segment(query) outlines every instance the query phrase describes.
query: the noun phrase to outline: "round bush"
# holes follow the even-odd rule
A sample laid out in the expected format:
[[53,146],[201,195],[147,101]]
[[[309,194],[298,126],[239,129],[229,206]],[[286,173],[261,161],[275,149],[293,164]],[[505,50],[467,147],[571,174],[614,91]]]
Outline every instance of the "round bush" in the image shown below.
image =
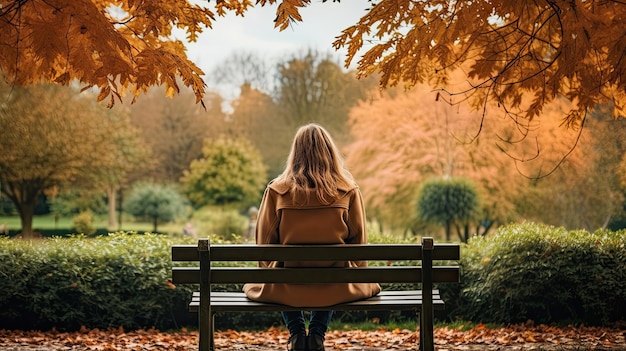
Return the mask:
[[72,228],[76,230],[77,233],[81,233],[90,236],[94,235],[96,233],[96,229],[93,223],[93,214],[89,211],[84,211],[73,217],[72,222]]

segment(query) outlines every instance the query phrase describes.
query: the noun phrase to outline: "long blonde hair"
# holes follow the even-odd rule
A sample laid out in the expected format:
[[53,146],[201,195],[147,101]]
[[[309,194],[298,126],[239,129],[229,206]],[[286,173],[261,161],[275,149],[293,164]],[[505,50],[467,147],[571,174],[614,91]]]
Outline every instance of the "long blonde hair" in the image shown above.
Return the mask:
[[313,190],[319,200],[323,204],[331,204],[338,196],[338,186],[342,184],[354,184],[354,179],[345,167],[343,159],[339,151],[328,132],[321,125],[310,123],[299,128],[295,135],[285,169],[277,179],[289,182],[295,196],[298,190]]

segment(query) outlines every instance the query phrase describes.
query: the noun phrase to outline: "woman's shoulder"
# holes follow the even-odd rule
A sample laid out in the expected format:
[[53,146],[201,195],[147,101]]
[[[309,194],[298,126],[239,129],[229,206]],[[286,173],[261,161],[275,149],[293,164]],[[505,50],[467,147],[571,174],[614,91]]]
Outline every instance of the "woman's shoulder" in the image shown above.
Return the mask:
[[338,190],[348,193],[352,191],[356,190],[359,188],[355,181],[345,179],[340,181],[339,181],[337,185]]
[[[277,178],[269,182],[268,187],[276,192],[281,195],[286,194],[289,190],[293,188],[292,182],[286,179]],[[359,189],[358,185],[354,181],[347,179],[342,179],[337,182],[337,189],[342,192],[347,193]]]
[[283,195],[287,193],[291,188],[291,183],[288,181],[284,179],[280,178],[276,178],[269,182],[268,187],[270,189],[276,192],[281,195]]
[[346,192],[349,192],[360,189],[358,185],[354,179],[351,173],[346,170],[344,170],[338,178],[337,181],[337,186],[338,190]]

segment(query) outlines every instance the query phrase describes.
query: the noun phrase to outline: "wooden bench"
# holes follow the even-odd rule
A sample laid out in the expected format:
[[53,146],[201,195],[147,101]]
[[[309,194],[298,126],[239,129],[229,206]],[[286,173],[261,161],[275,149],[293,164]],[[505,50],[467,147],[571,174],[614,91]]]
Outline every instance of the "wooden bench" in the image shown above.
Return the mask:
[[[444,309],[444,303],[437,290],[433,290],[433,283],[459,282],[459,266],[433,266],[433,260],[459,260],[461,248],[456,244],[434,244],[433,238],[424,238],[421,244],[314,245],[210,245],[209,239],[200,239],[197,245],[176,245],[172,247],[172,261],[199,262],[199,266],[172,268],[172,280],[174,284],[199,284],[201,290],[193,294],[189,307],[190,311],[199,313],[199,350],[204,351],[214,350],[214,315],[219,312],[255,311],[332,310],[336,311],[375,310],[414,310],[419,315],[420,331],[420,350],[434,351],[433,329],[434,309]],[[293,307],[277,304],[255,302],[248,299],[243,292],[211,292],[211,285],[218,284],[263,283],[345,283],[349,282],[360,283],[372,282],[383,283],[421,283],[421,290],[383,291],[376,297],[322,308],[306,307]],[[249,267],[215,267],[210,263],[221,261],[302,261],[306,260],[319,261],[420,261],[421,265],[404,266],[384,265],[353,268],[271,268]]]

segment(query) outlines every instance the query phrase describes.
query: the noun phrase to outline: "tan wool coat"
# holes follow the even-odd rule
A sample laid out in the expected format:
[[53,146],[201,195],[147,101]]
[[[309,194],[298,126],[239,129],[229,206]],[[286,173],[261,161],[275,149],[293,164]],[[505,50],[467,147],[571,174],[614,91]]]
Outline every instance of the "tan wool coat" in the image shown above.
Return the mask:
[[[258,245],[269,244],[363,244],[367,242],[365,227],[365,214],[361,194],[358,187],[353,184],[344,184],[339,187],[340,197],[331,205],[321,204],[313,192],[297,194],[294,201],[289,184],[282,182],[271,182],[266,189],[259,209],[256,233],[256,241]],[[243,290],[249,298],[256,301],[278,303],[298,307],[308,306],[313,307],[329,306],[370,297],[380,293],[380,285],[370,283],[317,284],[245,284]],[[363,261],[288,262],[284,263],[261,261],[260,266],[276,267],[283,264],[290,267],[328,267],[361,266],[368,264]]]

